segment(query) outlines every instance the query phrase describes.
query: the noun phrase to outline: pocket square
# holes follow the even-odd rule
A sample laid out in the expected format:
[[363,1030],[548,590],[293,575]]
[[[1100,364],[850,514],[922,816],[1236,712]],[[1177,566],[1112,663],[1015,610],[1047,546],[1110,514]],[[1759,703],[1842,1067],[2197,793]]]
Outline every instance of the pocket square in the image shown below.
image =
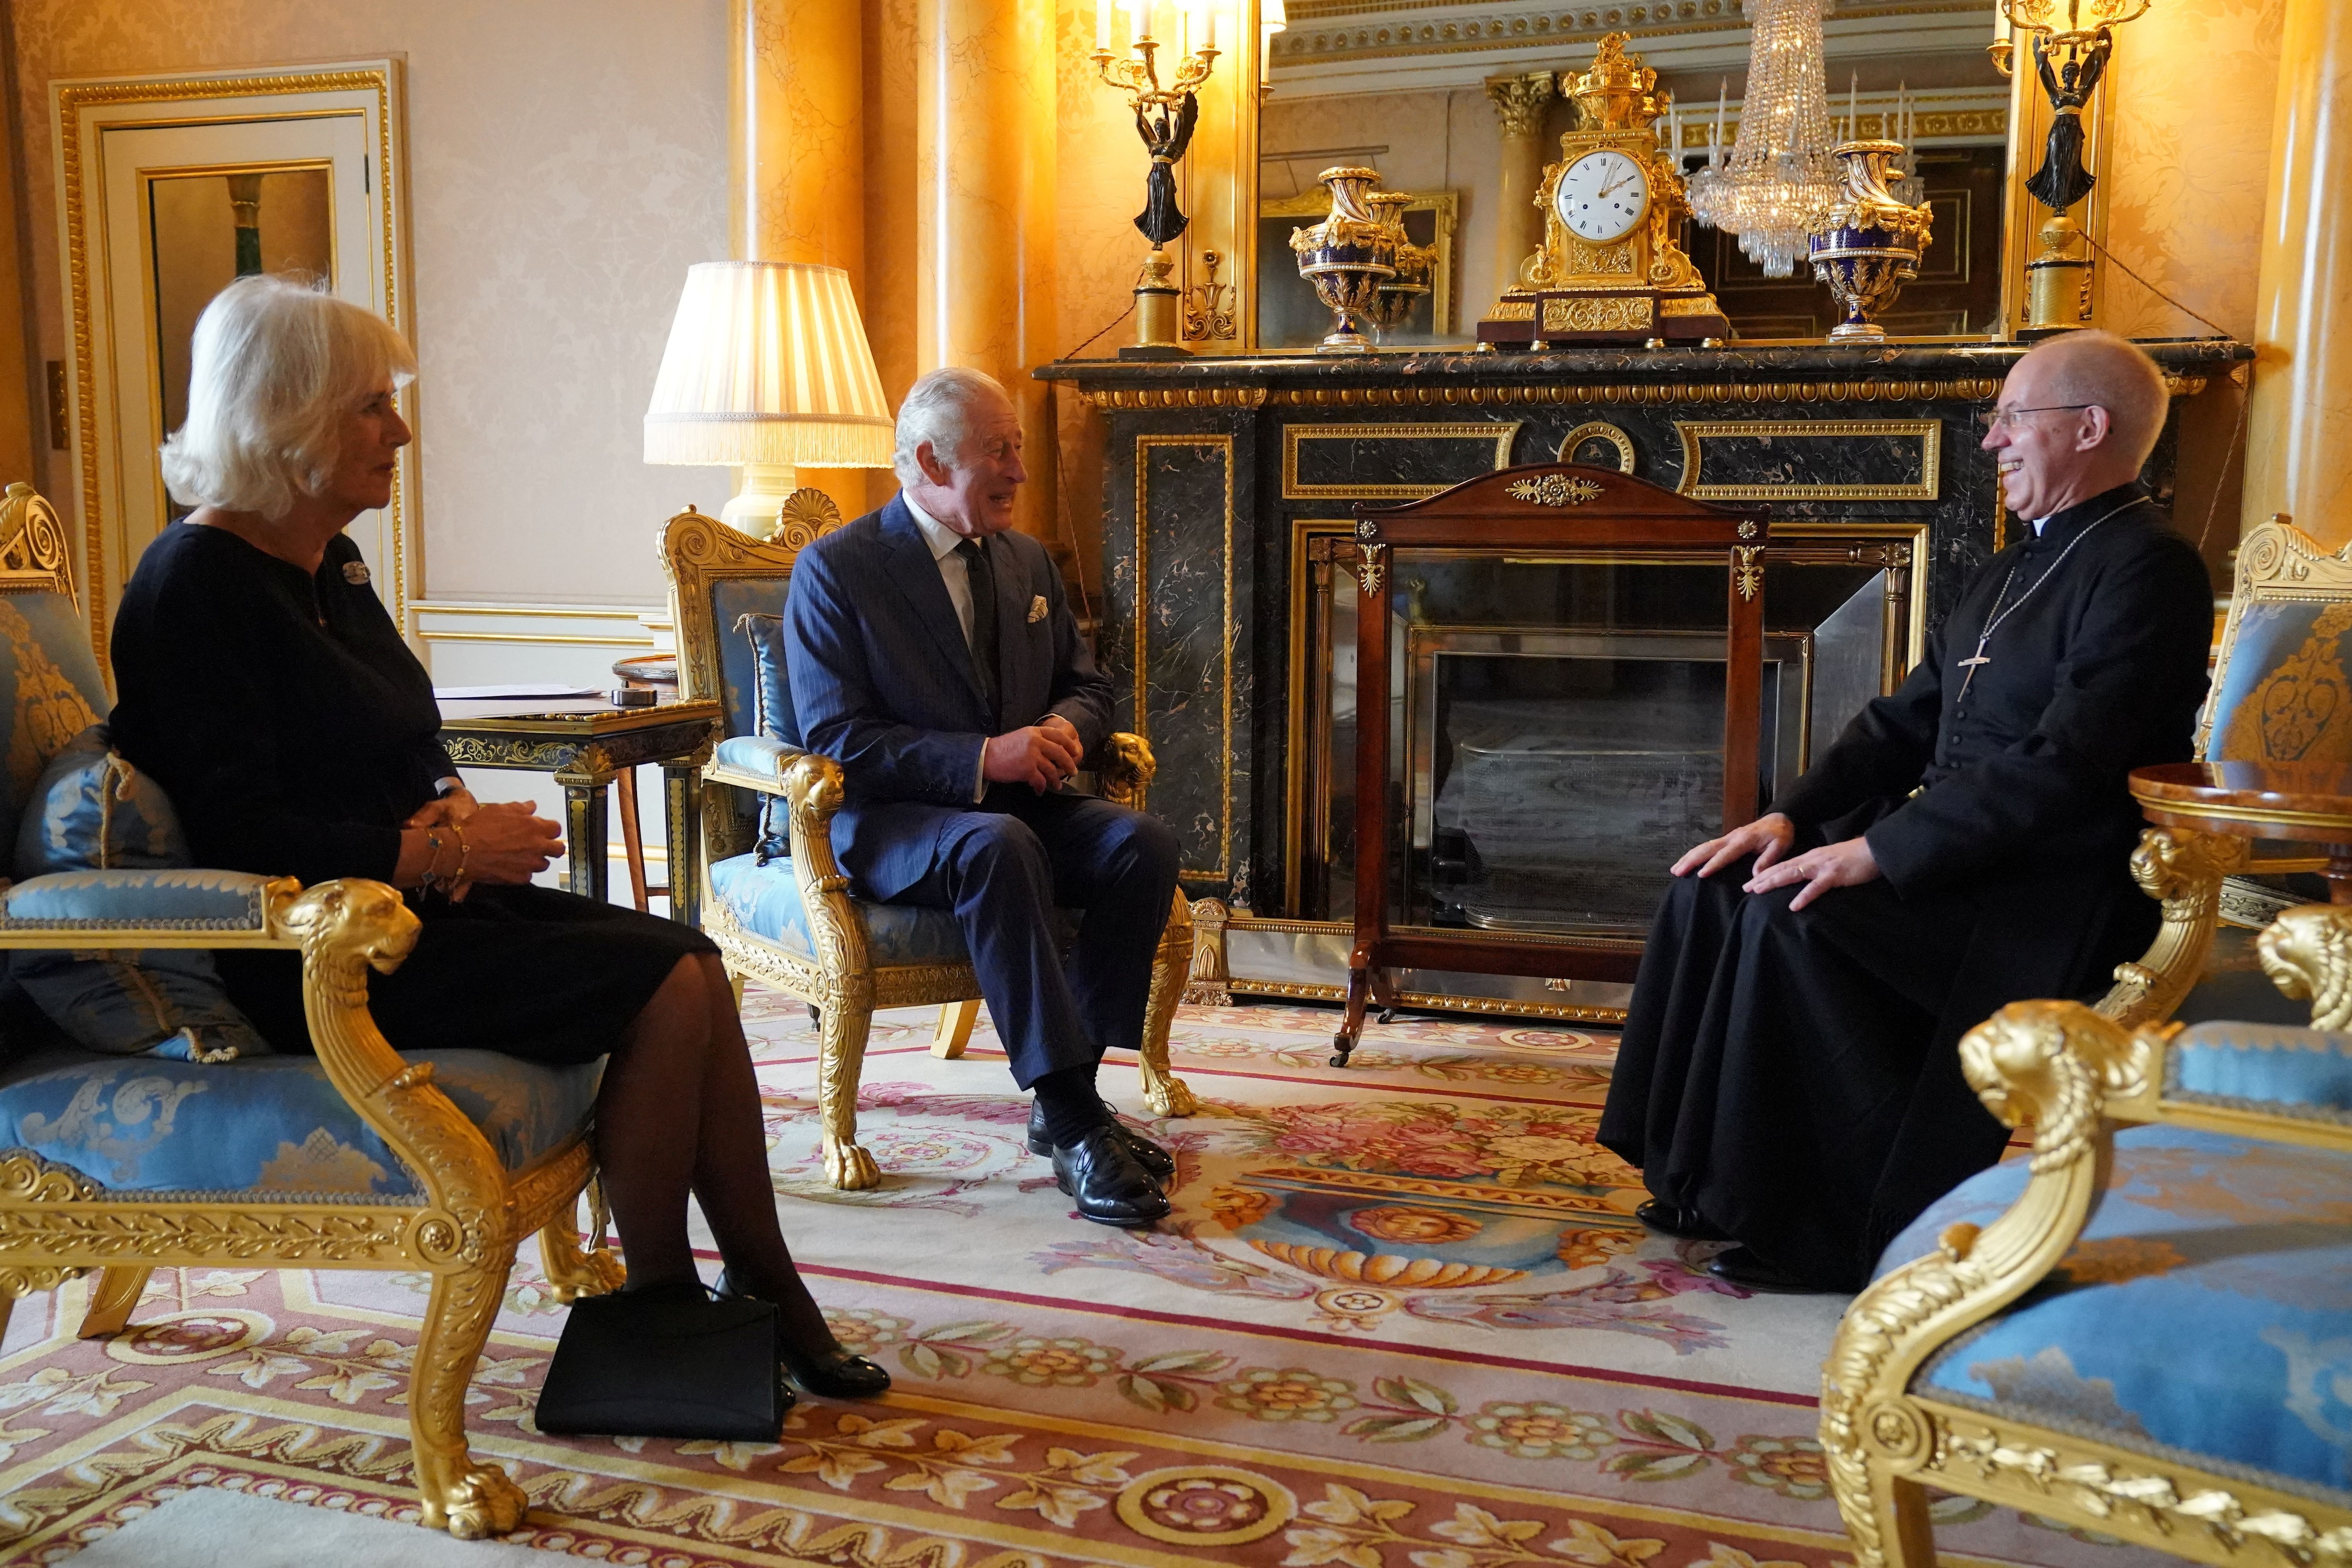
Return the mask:
[[1046,599],[1041,595],[1033,597],[1026,619],[1028,624],[1034,624],[1045,618],[1048,612]]

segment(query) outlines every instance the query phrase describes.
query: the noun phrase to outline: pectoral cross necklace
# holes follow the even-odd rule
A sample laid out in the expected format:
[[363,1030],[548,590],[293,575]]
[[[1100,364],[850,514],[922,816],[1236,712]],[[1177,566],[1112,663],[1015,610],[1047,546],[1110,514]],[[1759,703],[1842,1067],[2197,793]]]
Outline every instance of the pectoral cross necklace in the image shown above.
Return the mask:
[[2101,524],[2123,511],[2145,503],[2148,498],[2143,496],[2113,508],[2085,527],[2060,553],[2051,566],[2035,579],[2015,603],[2002,607],[2021,557],[2011,566],[1984,626],[1973,656],[1958,661],[1956,667],[1967,670],[1958,699],[1964,700],[1978,668],[1992,662],[1985,651],[1990,639],[2001,624],[2033,595],[2040,587],[2055,575],[2068,555]]

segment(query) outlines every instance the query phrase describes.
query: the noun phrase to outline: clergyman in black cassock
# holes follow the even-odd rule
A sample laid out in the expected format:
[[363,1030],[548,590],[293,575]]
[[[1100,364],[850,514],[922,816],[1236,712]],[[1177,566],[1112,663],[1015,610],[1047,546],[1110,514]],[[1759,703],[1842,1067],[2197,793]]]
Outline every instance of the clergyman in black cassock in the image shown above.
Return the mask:
[[[2109,489],[2051,515],[1978,572],[1901,689],[1869,704],[1772,809],[1797,824],[1800,847],[1865,837],[1881,874],[1791,910],[1793,886],[1745,894],[1751,861],[1670,882],[1640,968],[1599,1141],[1642,1171],[1654,1195],[1737,1239],[1771,1268],[1826,1289],[1858,1289],[1891,1235],[1961,1179],[1996,1161],[2008,1134],[1966,1087],[1955,1047],[1964,1031],[2013,999],[2090,995],[2152,939],[2160,911],[2130,880],[2127,858],[2144,824],[2126,785],[2130,768],[2188,759],[2205,679],[2211,595],[2201,560],[2137,484]],[[1979,647],[1998,600],[2005,615]]]

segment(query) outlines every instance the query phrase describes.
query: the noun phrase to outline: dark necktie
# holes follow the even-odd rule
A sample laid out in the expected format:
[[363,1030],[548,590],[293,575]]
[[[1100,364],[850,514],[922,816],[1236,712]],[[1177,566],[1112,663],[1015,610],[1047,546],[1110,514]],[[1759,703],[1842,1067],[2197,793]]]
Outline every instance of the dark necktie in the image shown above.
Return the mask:
[[998,708],[998,633],[994,574],[990,554],[982,542],[968,539],[958,544],[955,551],[965,560],[972,615],[971,649],[983,694],[992,717]]

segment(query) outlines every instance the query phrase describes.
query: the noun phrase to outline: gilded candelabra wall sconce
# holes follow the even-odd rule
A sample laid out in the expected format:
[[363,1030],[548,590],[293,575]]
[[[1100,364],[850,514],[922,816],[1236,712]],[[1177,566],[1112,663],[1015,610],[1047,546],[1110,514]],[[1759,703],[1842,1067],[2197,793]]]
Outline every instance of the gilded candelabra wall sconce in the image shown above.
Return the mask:
[[[1133,221],[1150,245],[1135,288],[1137,327],[1135,343],[1119,351],[1123,358],[1168,358],[1187,355],[1180,303],[1183,293],[1173,281],[1174,261],[1164,247],[1182,235],[1189,220],[1180,207],[1175,170],[1188,148],[1198,117],[1197,89],[1209,79],[1217,57],[1217,15],[1213,6],[1198,7],[1199,47],[1188,47],[1195,8],[1170,0],[1096,0],[1096,48],[1092,57],[1102,81],[1125,94],[1134,111],[1136,127],[1150,156],[1145,208]],[[1154,35],[1155,18],[1172,18],[1176,30],[1175,69],[1166,86],[1160,81],[1159,53],[1164,42]],[[1132,16],[1131,37],[1124,56],[1111,47],[1115,12],[1125,9]]]
[[[2030,36],[2036,74],[2053,111],[2042,165],[2025,187],[2052,215],[2036,232],[2043,250],[2028,264],[2027,319],[2017,335],[2030,340],[2093,325],[2091,266],[2086,237],[2068,210],[2088,195],[2096,180],[2084,167],[2083,111],[2106,68],[2113,45],[2112,28],[2147,14],[2152,0],[1999,0],[2000,22]],[[2010,74],[2013,42],[2002,37],[1990,47],[1996,68]]]

